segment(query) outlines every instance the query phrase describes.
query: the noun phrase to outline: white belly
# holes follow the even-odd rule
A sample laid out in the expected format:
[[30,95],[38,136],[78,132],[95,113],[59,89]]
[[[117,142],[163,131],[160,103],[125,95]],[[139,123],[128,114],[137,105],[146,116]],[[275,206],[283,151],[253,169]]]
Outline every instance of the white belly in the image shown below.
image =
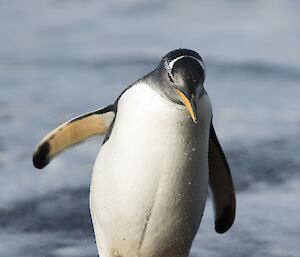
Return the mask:
[[187,256],[193,239],[198,229],[204,209],[208,184],[208,162],[207,158],[209,127],[211,112],[208,98],[202,100],[199,109],[200,118],[197,124],[193,123],[184,106],[175,106],[164,99],[145,85],[138,85],[125,92],[119,101],[116,119],[111,136],[101,149],[97,158],[92,177],[90,201],[93,223],[99,254],[104,257],[113,256],[131,257],[140,256]]

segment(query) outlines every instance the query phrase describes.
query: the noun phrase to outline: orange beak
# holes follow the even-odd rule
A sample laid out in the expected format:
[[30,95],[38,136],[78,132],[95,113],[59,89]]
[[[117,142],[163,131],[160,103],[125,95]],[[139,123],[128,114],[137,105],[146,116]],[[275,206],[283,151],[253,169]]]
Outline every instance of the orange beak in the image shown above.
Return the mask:
[[196,106],[192,106],[191,101],[187,98],[183,92],[177,89],[176,90],[179,94],[183,100],[191,116],[193,121],[195,122],[193,123],[197,123],[197,117],[196,110]]

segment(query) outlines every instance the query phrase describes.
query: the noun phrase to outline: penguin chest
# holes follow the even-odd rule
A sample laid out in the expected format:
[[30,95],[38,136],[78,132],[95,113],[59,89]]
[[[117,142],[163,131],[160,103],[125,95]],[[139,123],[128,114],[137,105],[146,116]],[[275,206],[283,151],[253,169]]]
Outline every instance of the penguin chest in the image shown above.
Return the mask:
[[[91,191],[91,210],[97,242],[100,248],[107,247],[102,251],[111,251],[116,248],[121,255],[127,257],[128,253],[148,256],[171,252],[175,245],[184,252],[189,248],[200,224],[205,203],[208,180],[208,162],[207,158],[209,117],[204,116],[197,124],[193,123],[184,107],[171,104],[147,86],[140,85],[125,92],[118,103],[118,111],[111,135],[100,150],[93,172]],[[101,241],[105,246],[101,245]]]

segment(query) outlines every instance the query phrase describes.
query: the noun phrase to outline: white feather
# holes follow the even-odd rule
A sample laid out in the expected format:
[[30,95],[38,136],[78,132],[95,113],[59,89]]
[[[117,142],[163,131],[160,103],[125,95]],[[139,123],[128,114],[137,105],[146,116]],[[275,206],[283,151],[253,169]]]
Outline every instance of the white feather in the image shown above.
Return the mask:
[[198,229],[204,209],[208,184],[208,143],[211,108],[207,95],[203,95],[198,104],[199,123],[193,123],[185,106],[174,104],[162,97],[145,83],[138,83],[125,92],[119,100],[116,118],[109,140],[104,144],[99,153],[95,164],[92,178],[90,200],[91,211],[98,250],[102,257],[119,256],[125,257],[140,256],[187,256],[193,239]]
[[179,60],[183,58],[190,58],[196,60],[200,65],[205,72],[205,67],[203,62],[197,58],[193,56],[187,55],[183,55],[181,56],[180,56],[174,59],[168,63],[167,62],[167,67],[166,67],[169,72],[171,72],[175,63]]

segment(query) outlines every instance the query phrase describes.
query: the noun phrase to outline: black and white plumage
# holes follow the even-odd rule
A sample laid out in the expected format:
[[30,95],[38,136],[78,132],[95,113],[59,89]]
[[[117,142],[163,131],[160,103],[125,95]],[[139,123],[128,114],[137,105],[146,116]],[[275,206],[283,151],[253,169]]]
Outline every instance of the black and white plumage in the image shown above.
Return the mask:
[[212,125],[212,111],[209,98],[203,86],[205,75],[205,67],[202,59],[197,52],[185,49],[178,49],[167,54],[154,71],[140,79],[125,90],[113,105],[81,116],[63,124],[44,138],[35,150],[33,158],[34,165],[39,168],[46,166],[52,158],[64,149],[90,136],[97,134],[107,134],[95,162],[92,178],[90,194],[90,208],[98,250],[102,257],[120,256],[124,257],[135,256],[143,257],[147,256],[188,256],[192,242],[197,232],[204,210],[208,185],[210,185],[214,202],[215,216],[215,228],[218,233],[223,233],[231,227],[235,214],[235,194],[229,167]]

